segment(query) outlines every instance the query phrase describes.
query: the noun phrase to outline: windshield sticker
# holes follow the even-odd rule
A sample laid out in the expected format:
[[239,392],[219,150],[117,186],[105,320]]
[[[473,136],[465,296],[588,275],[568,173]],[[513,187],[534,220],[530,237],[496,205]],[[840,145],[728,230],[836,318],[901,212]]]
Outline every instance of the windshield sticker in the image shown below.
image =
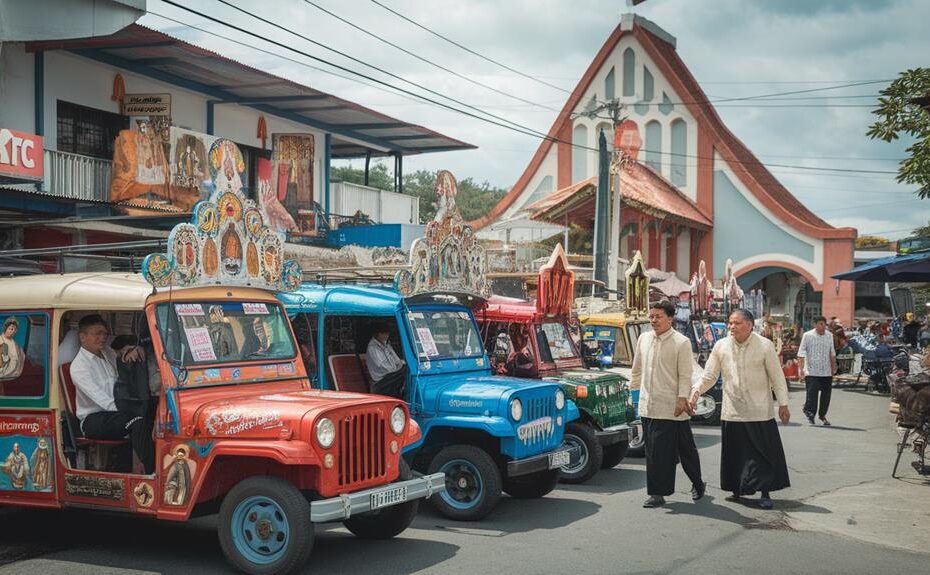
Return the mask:
[[483,367],[484,365],[484,359],[482,358],[477,358],[475,361],[475,365],[479,367]]
[[438,349],[429,328],[424,328],[418,327],[416,330],[424,352],[429,356],[438,356],[439,354]]
[[243,309],[243,313],[247,315],[268,315],[269,313],[268,309],[265,303],[252,303],[244,302],[242,305]]
[[415,319],[424,319],[424,314],[419,312],[411,312],[409,315],[410,318]]
[[466,312],[458,312],[458,317],[462,319],[467,321],[470,320],[469,314]]
[[296,369],[293,363],[285,363],[283,364],[278,364],[277,369],[278,375],[292,375],[296,373]]
[[178,316],[199,317],[205,316],[204,315],[202,304],[175,304],[175,309]]
[[195,328],[189,328],[184,331],[191,349],[192,358],[196,362],[216,360],[216,356],[213,346],[208,327],[199,327]]
[[204,371],[206,379],[220,379],[221,374],[219,369],[208,369]]

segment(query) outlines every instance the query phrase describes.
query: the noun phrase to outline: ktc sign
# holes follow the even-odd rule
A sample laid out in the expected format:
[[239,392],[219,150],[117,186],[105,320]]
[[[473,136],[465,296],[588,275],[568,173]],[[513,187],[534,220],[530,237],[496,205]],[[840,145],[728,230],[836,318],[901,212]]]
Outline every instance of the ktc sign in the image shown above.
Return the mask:
[[43,140],[41,136],[0,128],[0,176],[6,176],[14,178],[30,180],[42,180],[44,171],[43,152]]

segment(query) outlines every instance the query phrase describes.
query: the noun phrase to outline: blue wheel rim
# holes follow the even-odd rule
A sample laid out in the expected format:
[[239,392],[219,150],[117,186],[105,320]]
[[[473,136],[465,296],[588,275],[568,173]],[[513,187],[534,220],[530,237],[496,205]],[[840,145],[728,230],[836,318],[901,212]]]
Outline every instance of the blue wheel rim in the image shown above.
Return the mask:
[[233,541],[238,552],[247,560],[255,564],[268,565],[278,560],[286,553],[289,542],[289,528],[287,518],[279,504],[269,497],[261,496],[252,496],[241,501],[233,512],[231,525],[229,527],[232,531]]
[[446,475],[446,489],[441,495],[444,502],[455,509],[466,510],[475,507],[483,498],[483,481],[477,467],[469,461],[462,459],[455,459],[447,462],[438,470]]

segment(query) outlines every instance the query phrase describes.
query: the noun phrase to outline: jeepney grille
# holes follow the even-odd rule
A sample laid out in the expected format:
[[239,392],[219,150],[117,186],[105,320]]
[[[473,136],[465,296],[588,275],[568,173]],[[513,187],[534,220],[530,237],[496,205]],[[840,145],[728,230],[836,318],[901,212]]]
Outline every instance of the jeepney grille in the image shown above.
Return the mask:
[[337,436],[339,440],[338,484],[344,486],[367,481],[386,475],[386,460],[385,445],[386,419],[377,412],[354,414],[340,419]]
[[549,398],[541,397],[523,399],[524,409],[523,420],[527,429],[522,433],[520,438],[525,445],[529,446],[547,443],[555,430],[555,401],[554,397]]

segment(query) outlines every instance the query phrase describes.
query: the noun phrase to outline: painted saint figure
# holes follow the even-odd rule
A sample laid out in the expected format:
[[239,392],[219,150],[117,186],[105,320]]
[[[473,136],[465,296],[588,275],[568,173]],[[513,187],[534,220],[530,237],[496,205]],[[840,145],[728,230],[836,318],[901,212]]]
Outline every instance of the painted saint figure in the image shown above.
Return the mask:
[[51,488],[51,459],[47,441],[45,437],[40,437],[37,442],[37,446],[30,459],[32,470],[32,482],[34,490],[45,490]]
[[188,448],[182,445],[177,447],[167,475],[164,492],[164,503],[167,505],[185,505],[189,496],[191,485],[191,471],[188,462]]
[[14,317],[9,317],[3,323],[2,333],[0,331],[0,381],[12,380],[19,377],[23,369],[25,356],[23,350],[15,340],[15,337],[19,329],[19,325],[18,320]]
[[21,452],[19,443],[14,443],[12,450],[8,455],[4,463],[0,467],[0,471],[6,473],[10,478],[13,489],[24,489],[29,475],[29,462],[25,454]]

